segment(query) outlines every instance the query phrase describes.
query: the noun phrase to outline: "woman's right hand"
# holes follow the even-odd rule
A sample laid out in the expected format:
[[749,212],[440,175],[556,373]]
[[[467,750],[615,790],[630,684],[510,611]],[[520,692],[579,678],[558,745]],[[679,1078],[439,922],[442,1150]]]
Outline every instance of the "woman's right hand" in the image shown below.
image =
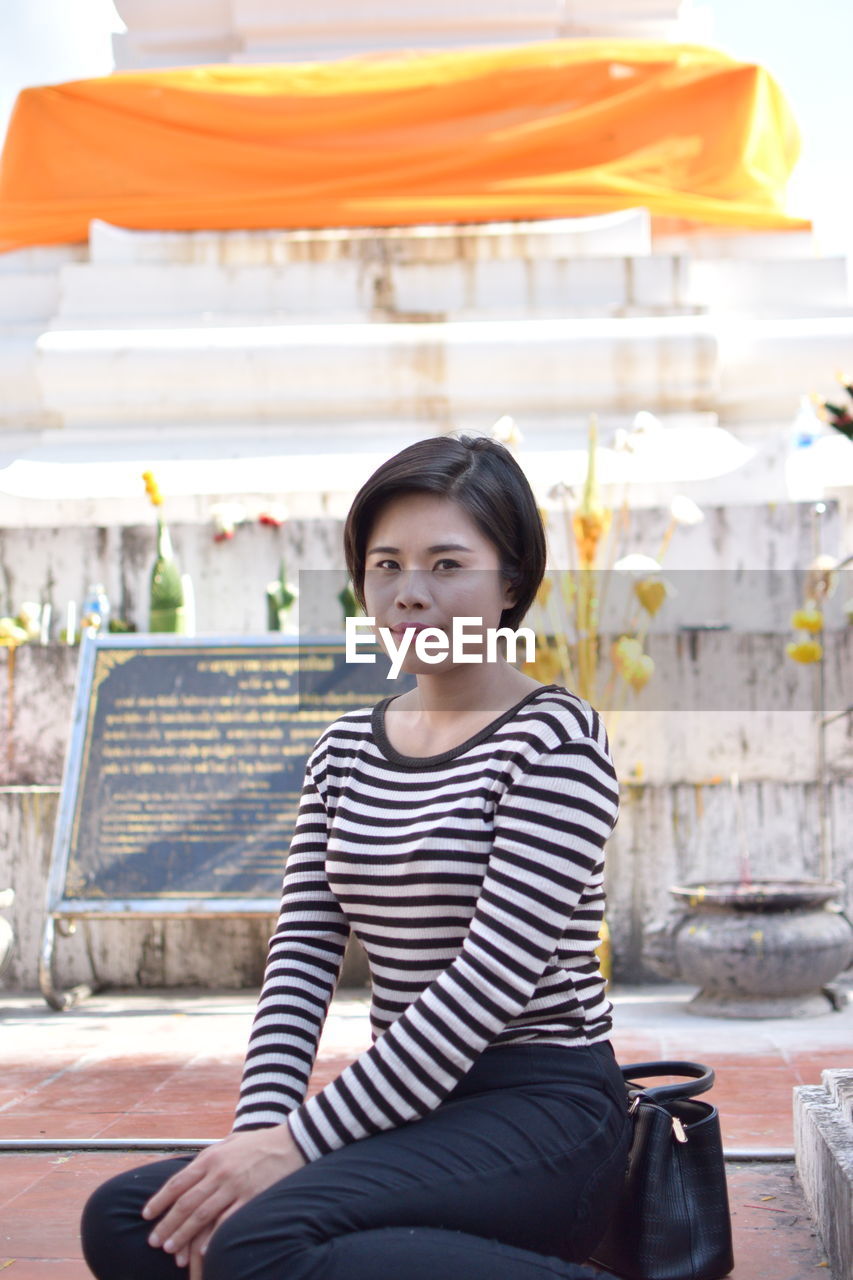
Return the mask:
[[306,1161],[293,1140],[288,1125],[284,1123],[272,1127],[235,1133],[201,1152],[192,1162],[168,1180],[143,1208],[143,1218],[161,1218],[149,1236],[149,1243],[173,1255],[179,1266],[190,1266],[191,1280],[201,1280],[201,1264],[209,1239],[226,1217],[272,1185],[305,1165]]

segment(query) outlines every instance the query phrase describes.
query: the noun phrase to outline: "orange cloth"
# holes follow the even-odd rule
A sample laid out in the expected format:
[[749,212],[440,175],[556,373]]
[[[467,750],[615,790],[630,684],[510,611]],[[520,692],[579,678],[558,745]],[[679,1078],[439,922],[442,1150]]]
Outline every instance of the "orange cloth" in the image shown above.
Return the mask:
[[798,155],[799,135],[780,89],[766,70],[704,47],[621,40],[557,40],[511,47],[364,57],[329,62],[256,67],[223,66],[127,73],[22,91],[15,106],[0,167],[0,248],[85,240],[92,217],[131,228],[182,229],[366,226],[556,218],[645,206],[655,215],[745,228],[800,229],[811,225],[784,213],[784,187]]

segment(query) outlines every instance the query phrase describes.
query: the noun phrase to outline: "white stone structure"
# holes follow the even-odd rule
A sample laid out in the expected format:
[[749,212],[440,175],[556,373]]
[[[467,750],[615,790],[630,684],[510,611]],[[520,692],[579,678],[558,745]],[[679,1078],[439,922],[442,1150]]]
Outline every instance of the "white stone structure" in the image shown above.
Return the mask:
[[[91,581],[103,581],[115,608],[142,627],[153,546],[152,517],[138,475],[146,466],[158,473],[181,566],[193,576],[200,632],[248,633],[264,627],[264,588],[284,552],[289,569],[341,573],[340,524],[355,490],[380,460],[416,438],[457,428],[483,432],[508,413],[523,432],[520,456],[543,504],[556,480],[577,486],[583,475],[588,415],[598,413],[603,445],[641,409],[656,413],[668,433],[632,457],[633,550],[659,546],[673,495],[684,492],[706,508],[706,521],[674,538],[666,563],[670,569],[777,570],[805,566],[817,548],[810,498],[826,498],[821,550],[838,556],[853,551],[853,447],[828,431],[807,453],[821,464],[810,478],[791,448],[791,425],[802,394],[834,392],[836,370],[852,367],[853,309],[846,260],[817,257],[807,234],[661,233],[642,209],[597,218],[481,226],[325,231],[135,232],[94,222],[87,245],[0,254],[0,615],[29,599],[50,599],[57,624]],[[723,780],[735,769],[743,781],[745,820],[759,874],[819,874],[819,811],[813,714],[793,711],[627,715],[613,737],[627,798],[613,844],[611,906],[616,951],[639,973],[645,929],[662,908],[672,880],[737,873],[739,839]],[[676,0],[478,0],[474,3],[321,0],[312,6],[251,0],[115,0],[129,31],[115,43],[119,68],[311,58],[389,49],[596,35],[700,39],[697,10]],[[34,985],[40,905],[73,672],[72,654],[19,650],[14,707],[0,666],[0,725],[14,722],[20,779],[52,787],[0,786],[0,888],[16,883],[18,926],[27,937],[10,971],[15,982]],[[215,939],[202,923],[100,923],[91,930],[99,965],[115,982],[255,982],[262,966],[266,924],[235,922]],[[759,689],[778,683],[787,622],[774,616],[737,642]],[[829,742],[834,831],[851,829],[850,728],[842,721]],[[679,679],[694,679],[715,638],[686,641],[676,603],[661,645]],[[212,542],[211,509],[223,501],[242,503],[251,518],[231,543]],[[86,949],[79,935],[60,950],[60,982],[86,978]],[[621,502],[627,460],[608,451],[600,467],[608,498]],[[553,564],[568,563],[561,516],[553,501]],[[289,518],[281,530],[260,527],[253,516],[280,502]],[[842,684],[851,662],[850,636],[837,650],[836,683]],[[788,686],[811,672],[787,670]]]
[[[84,496],[121,500],[120,525],[144,519],[137,464],[186,457],[199,460],[191,483],[175,474],[174,495],[266,491],[271,482],[296,515],[329,514],[352,494],[353,476],[421,434],[458,428],[486,432],[503,413],[515,417],[524,436],[524,460],[534,483],[580,479],[588,412],[600,414],[603,442],[640,409],[651,410],[690,444],[679,468],[672,450],[657,469],[635,475],[634,502],[649,505],[666,502],[679,487],[710,504],[788,500],[789,427],[803,392],[829,392],[853,345],[853,320],[846,260],[812,258],[807,237],[778,234],[752,238],[753,257],[724,256],[719,237],[697,238],[692,251],[654,239],[643,210],[599,218],[479,227],[419,227],[385,231],[132,232],[94,223],[88,247],[25,250],[0,256],[0,493],[5,493],[3,523],[25,525],[56,517],[38,498],[71,498],[80,480],[67,468],[65,490],[46,490],[38,466],[57,459],[112,463],[112,472],[82,478]],[[827,432],[825,473],[842,501],[853,482],[853,449]],[[85,520],[112,523],[108,506],[86,507]],[[65,502],[61,523],[74,522],[84,509]],[[722,454],[718,425],[738,441]],[[751,238],[743,236],[727,246],[742,254]],[[287,457],[277,470],[266,459]],[[623,474],[604,469],[605,482]]]
[[114,37],[114,54],[119,70],[219,62],[250,63],[323,59],[387,50],[517,42],[579,36],[603,36],[701,40],[707,29],[706,15],[689,0],[468,0],[462,5],[456,0],[316,0],[311,6],[290,0],[117,0],[114,4],[128,31]]

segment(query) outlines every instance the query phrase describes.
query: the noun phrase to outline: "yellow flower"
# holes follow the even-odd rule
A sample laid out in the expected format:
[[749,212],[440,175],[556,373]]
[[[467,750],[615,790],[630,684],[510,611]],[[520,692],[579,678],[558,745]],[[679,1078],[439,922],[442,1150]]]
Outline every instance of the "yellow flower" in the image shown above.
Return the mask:
[[617,670],[623,678],[638,693],[653,675],[655,666],[651,657],[643,652],[641,642],[632,637],[622,636],[612,647],[612,658]]
[[796,610],[791,617],[791,626],[797,630],[803,630],[812,633],[820,632],[823,628],[823,615],[820,610],[812,608]]
[[12,647],[25,642],[30,638],[26,630],[18,624],[17,620],[7,616],[0,618],[0,644]]
[[642,644],[633,637],[622,636],[614,643],[612,651],[612,660],[618,671],[627,678],[627,672],[642,656]]
[[634,585],[634,592],[642,607],[652,616],[656,615],[669,594],[669,589],[666,583],[660,578],[647,578],[636,581]]
[[629,670],[626,678],[634,690],[638,692],[644,687],[654,673],[655,665],[653,660],[649,655],[643,654]]
[[599,542],[609,529],[611,521],[611,513],[602,508],[584,513],[580,511],[572,517],[572,527],[580,561],[583,568],[590,568],[594,563]]
[[151,471],[146,471],[142,473],[142,478],[145,485],[146,492],[153,506],[158,507],[163,506],[163,499],[158,486]]
[[786,647],[786,652],[789,657],[798,662],[806,664],[820,661],[823,655],[822,645],[815,641],[801,641],[803,642],[789,643]]
[[596,476],[597,446],[597,420],[593,414],[589,422],[587,456],[587,472],[580,504],[572,520],[572,528],[582,568],[589,568],[593,565],[600,540],[610,527],[612,514],[603,504],[600,498]]

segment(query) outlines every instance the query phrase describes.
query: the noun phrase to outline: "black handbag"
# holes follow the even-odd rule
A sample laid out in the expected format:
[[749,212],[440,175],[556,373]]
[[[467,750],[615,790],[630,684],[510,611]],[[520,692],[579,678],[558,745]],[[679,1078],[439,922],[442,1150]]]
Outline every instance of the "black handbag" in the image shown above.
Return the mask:
[[[621,1068],[626,1084],[634,1127],[625,1179],[604,1238],[594,1251],[591,1261],[627,1280],[720,1280],[733,1269],[732,1235],[720,1124],[716,1106],[692,1097],[713,1087],[714,1071],[702,1064],[680,1061],[631,1064]],[[643,1088],[634,1079],[670,1075],[690,1076],[689,1082]]]

